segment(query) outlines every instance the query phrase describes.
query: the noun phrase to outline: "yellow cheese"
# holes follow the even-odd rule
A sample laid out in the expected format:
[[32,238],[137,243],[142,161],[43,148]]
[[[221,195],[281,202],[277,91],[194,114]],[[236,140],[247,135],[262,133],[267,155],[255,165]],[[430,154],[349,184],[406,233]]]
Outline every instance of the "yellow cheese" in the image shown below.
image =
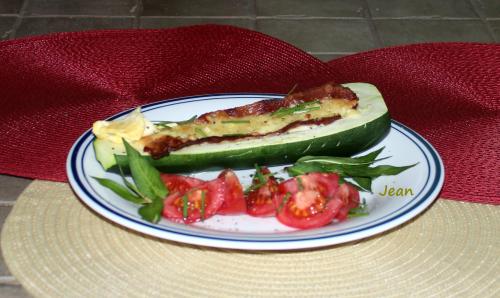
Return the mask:
[[146,119],[141,112],[140,108],[137,108],[125,117],[124,118],[112,121],[98,121],[93,124],[92,131],[98,139],[105,140],[115,144],[120,148],[123,146],[122,142],[122,138],[131,143],[133,143],[139,140],[143,137],[155,133],[156,129],[153,123]]
[[312,119],[320,119],[337,115],[342,118],[354,115],[358,112],[352,108],[352,102],[344,99],[336,99],[326,98],[313,102],[304,109],[299,111],[281,116],[279,114],[271,113],[241,117],[231,117],[218,114],[209,116],[209,123],[201,123],[196,121],[180,125],[176,125],[162,129],[155,136],[159,136],[166,135],[179,138],[193,140],[211,136],[246,135],[244,136],[263,135],[277,131],[294,122]]

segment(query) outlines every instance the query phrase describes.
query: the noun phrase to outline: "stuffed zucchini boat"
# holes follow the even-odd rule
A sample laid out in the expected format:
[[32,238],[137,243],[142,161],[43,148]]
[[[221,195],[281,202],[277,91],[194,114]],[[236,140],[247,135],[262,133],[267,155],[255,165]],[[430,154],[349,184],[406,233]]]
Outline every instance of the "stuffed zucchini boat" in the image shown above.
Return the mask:
[[323,155],[348,156],[368,148],[380,140],[390,128],[390,118],[387,107],[381,94],[375,86],[365,83],[349,83],[341,85],[328,84],[308,90],[287,95],[281,100],[265,100],[241,107],[207,113],[189,121],[173,123],[151,123],[137,109],[123,119],[111,121],[97,121],[92,128],[96,138],[93,144],[97,159],[106,170],[113,168],[118,164],[126,168],[128,163],[123,144],[122,137],[150,160],[153,165],[164,172],[186,172],[214,168],[230,168],[235,169],[252,167],[256,164],[274,165],[292,163],[304,155]]

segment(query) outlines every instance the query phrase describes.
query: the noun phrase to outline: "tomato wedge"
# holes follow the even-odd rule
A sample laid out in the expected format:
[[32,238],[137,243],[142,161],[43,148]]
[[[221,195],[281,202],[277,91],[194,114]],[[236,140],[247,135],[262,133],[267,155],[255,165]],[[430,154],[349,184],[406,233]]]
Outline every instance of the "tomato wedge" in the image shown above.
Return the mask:
[[244,197],[243,188],[238,178],[232,170],[228,169],[221,172],[218,177],[223,182],[225,190],[224,201],[217,213],[223,215],[229,215],[245,213],[246,211],[246,202]]
[[273,199],[278,189],[278,183],[275,177],[273,176],[268,168],[263,166],[264,167],[256,167],[256,173],[252,181],[252,185],[250,187],[250,191],[248,192],[246,201],[247,207],[247,213],[252,216],[263,217],[271,216],[275,214],[276,210]]
[[338,221],[342,221],[347,219],[349,211],[353,208],[359,207],[360,202],[360,198],[358,190],[352,185],[346,182],[341,184],[335,196],[344,203],[344,206],[340,209],[338,213],[335,217]]
[[334,220],[341,221],[347,218],[349,210],[359,206],[360,199],[358,190],[352,185],[346,182],[339,184],[339,175],[332,173],[310,173],[292,178],[280,183],[271,174],[268,167],[258,167],[246,199],[244,195],[243,188],[236,174],[230,169],[222,171],[217,178],[210,181],[205,181],[195,178],[172,174],[161,174],[162,179],[170,192],[164,202],[163,216],[172,221],[187,224],[206,219],[216,214],[226,215],[246,213],[253,216],[265,217],[275,214],[278,220],[285,225],[300,229],[307,229],[319,227],[329,224]]
[[[287,180],[279,184],[278,189],[278,193],[275,197],[275,206],[277,209],[277,219],[282,223],[288,226],[301,229],[307,229],[320,227],[328,224],[332,222],[343,208],[348,208],[347,213],[354,203],[355,197],[351,202],[350,192],[351,190],[345,182],[339,187],[339,175],[332,173],[310,173],[305,175],[301,175]],[[359,194],[357,198],[359,204]],[[352,188],[356,193],[356,189]]]
[[225,196],[225,183],[220,179],[215,179],[196,186],[184,193],[174,192],[167,196],[164,202],[163,216],[172,221],[186,224],[206,219],[214,215],[224,202]]
[[174,193],[179,192],[177,193],[183,194],[192,188],[200,185],[204,183],[205,181],[196,178],[185,176],[173,174],[164,174],[160,174],[162,180],[166,186],[170,193]]

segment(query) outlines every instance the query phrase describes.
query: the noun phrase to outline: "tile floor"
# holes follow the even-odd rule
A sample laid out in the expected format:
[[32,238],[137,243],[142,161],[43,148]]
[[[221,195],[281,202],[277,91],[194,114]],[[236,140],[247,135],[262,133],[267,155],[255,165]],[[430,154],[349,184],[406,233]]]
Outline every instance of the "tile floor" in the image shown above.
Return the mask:
[[[0,40],[12,39],[54,32],[118,28],[163,28],[208,23],[232,25],[256,30],[284,40],[325,61],[353,53],[387,46],[421,42],[451,41],[500,42],[500,0],[311,0],[307,1],[293,0],[193,0],[189,1],[173,0],[0,0]],[[31,180],[0,175],[0,228],[18,196]],[[0,254],[0,297],[28,297],[29,295],[11,275]]]

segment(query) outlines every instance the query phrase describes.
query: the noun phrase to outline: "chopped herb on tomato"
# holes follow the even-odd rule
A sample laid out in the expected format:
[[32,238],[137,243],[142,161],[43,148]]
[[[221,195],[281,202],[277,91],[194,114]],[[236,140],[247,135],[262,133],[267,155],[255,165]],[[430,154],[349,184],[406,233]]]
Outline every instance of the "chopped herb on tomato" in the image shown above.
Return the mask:
[[207,219],[216,214],[224,202],[225,196],[225,186],[223,180],[219,179],[215,179],[213,180],[207,181],[191,189],[185,193],[174,192],[167,196],[164,203],[163,216],[171,221],[189,223]]
[[334,173],[309,173],[298,177],[291,178],[279,184],[278,192],[275,198],[277,208],[277,219],[285,225],[296,228],[303,229],[307,229],[319,227],[329,224],[335,219],[342,220],[343,218],[338,216],[340,212],[347,211],[359,204],[359,193],[352,186],[348,186],[347,182],[339,186],[339,176]]
[[331,157],[304,157],[287,169],[292,178],[285,180],[274,176],[266,166],[255,165],[252,183],[245,191],[236,174],[230,169],[223,170],[214,180],[206,181],[187,176],[172,174],[161,174],[124,141],[130,160],[133,183],[127,180],[121,171],[123,185],[111,180],[100,178],[94,178],[101,184],[131,202],[142,205],[138,211],[143,219],[156,223],[162,215],[173,222],[191,223],[205,220],[216,214],[226,215],[246,213],[253,216],[275,216],[281,224],[300,229],[309,229],[323,226],[349,218],[370,215],[366,201],[360,202],[359,190],[370,190],[373,179],[382,175],[396,175],[415,165],[398,167],[387,165],[379,165],[372,167],[372,163],[383,159],[375,160],[382,149],[357,158]]
[[252,216],[256,216],[260,217],[271,216],[276,213],[273,199],[277,191],[278,183],[276,179],[267,167],[262,167],[255,165],[256,172],[252,181],[252,185],[245,190],[247,209],[247,213]]
[[188,195],[186,194],[185,193],[182,197],[182,203],[183,217],[185,220],[188,216],[188,206],[189,208]]
[[296,177],[298,188],[299,190],[303,190],[304,188],[301,177],[299,176]]
[[283,208],[290,198],[291,194],[290,192],[287,192],[284,197],[279,206],[277,211],[278,213],[281,212],[282,208]]
[[200,213],[201,221],[204,221],[205,217],[205,205],[206,195],[204,190],[202,190],[201,197],[201,209]]

